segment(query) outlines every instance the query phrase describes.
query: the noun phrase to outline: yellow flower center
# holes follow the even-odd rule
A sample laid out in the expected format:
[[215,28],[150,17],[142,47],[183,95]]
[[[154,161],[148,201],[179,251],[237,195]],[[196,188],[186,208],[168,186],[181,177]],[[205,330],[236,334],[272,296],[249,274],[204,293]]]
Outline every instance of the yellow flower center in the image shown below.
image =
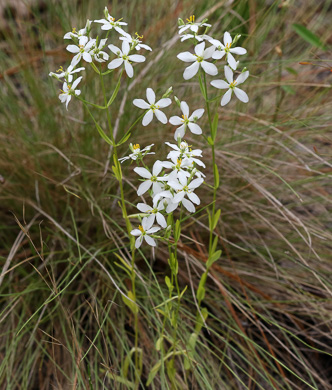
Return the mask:
[[190,17],[186,19],[188,23],[194,23],[195,19],[195,15],[191,15]]
[[134,144],[133,147],[134,150],[140,149],[140,145],[138,144]]
[[138,39],[143,39],[143,34],[141,37],[136,31],[135,34]]
[[230,85],[231,90],[232,89],[236,87],[235,86],[237,82],[235,81],[233,81]]
[[61,65],[60,68],[55,72],[63,72],[63,68]]
[[142,226],[143,225],[139,225],[138,229],[143,233],[145,232]]
[[76,27],[73,27],[72,29],[72,33],[76,33]]

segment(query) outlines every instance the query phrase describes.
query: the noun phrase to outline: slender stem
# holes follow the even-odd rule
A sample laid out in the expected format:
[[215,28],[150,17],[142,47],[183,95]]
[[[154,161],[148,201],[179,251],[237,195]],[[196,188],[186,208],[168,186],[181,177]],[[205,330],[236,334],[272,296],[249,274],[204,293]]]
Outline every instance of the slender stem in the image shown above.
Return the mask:
[[[131,234],[132,228],[130,221],[128,217],[124,195],[122,176],[121,165],[118,160],[117,148],[113,132],[110,115],[110,111],[108,105],[105,88],[103,77],[104,76],[100,73],[101,84],[106,108],[108,125],[111,139],[113,143],[113,155],[114,163],[119,174],[118,178],[120,190],[121,202],[121,206],[124,220],[125,219],[127,231],[130,238],[132,259],[131,260],[131,280],[133,299],[136,303],[136,284],[135,261],[135,242],[134,238]],[[140,376],[138,370],[139,370],[138,355],[138,316],[137,311],[134,311],[135,346],[135,388],[138,389],[139,385]],[[117,88],[120,81],[122,73],[121,73]]]
[[[215,171],[214,169],[216,161],[215,160],[215,148],[214,141],[211,147],[212,157],[212,161],[214,177],[213,198],[211,217],[212,221],[213,221],[215,213],[216,194],[217,192],[216,182]],[[204,90],[204,96],[206,104],[208,115],[209,124],[210,128],[210,132],[212,132],[212,122],[210,110],[210,105],[209,100],[207,94],[207,88],[205,72],[203,72]],[[214,228],[210,227],[209,248],[209,255],[211,255],[211,251],[213,242],[213,229]]]

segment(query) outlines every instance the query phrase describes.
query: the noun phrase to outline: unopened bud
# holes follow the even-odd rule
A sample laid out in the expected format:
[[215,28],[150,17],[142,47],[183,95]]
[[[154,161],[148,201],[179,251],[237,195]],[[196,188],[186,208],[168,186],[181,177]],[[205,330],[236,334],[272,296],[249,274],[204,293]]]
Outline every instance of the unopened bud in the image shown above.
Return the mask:
[[178,25],[181,26],[185,24],[182,18],[178,18]]
[[162,97],[163,98],[168,98],[173,92],[172,86],[171,88],[170,86]]
[[54,78],[58,80],[59,81],[61,81],[56,73],[52,72],[51,73],[50,71],[49,76]]
[[174,99],[176,103],[179,107],[181,107],[181,103],[179,99],[175,96],[174,95]]

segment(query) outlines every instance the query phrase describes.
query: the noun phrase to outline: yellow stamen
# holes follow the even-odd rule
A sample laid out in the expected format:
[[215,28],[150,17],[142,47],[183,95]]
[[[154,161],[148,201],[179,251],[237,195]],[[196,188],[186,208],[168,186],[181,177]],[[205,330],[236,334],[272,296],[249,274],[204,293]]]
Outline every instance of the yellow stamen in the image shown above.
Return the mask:
[[72,33],[76,33],[76,27],[73,27],[72,29]]
[[134,144],[133,147],[134,150],[140,149],[140,145],[138,144]]
[[186,115],[182,115],[183,121],[184,122],[188,120],[187,116]]
[[180,159],[179,157],[177,160],[178,165],[181,165],[182,161],[181,157]]
[[187,22],[192,23],[195,21],[195,15],[191,15],[190,18],[185,19],[187,20]]
[[60,68],[55,72],[63,72],[63,68],[61,65]]
[[143,34],[141,37],[136,31],[135,34],[136,35],[138,39],[143,39]]
[[138,229],[143,233],[144,233],[144,229],[143,229],[142,225],[139,225]]
[[234,88],[237,82],[235,81],[230,84],[230,88]]

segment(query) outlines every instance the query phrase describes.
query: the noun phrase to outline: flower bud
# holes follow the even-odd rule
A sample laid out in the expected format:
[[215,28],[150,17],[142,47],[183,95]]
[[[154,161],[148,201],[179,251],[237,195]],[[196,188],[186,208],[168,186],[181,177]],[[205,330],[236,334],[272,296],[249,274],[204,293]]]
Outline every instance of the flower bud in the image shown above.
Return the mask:
[[169,88],[168,88],[164,95],[163,94],[162,98],[168,98],[173,92],[173,88],[171,87]]
[[179,99],[175,96],[174,95],[174,99],[176,103],[179,107],[181,107],[181,103]]
[[52,72],[51,73],[50,71],[49,76],[54,78],[58,80],[59,81],[61,81],[56,73]]
[[185,24],[182,18],[178,18],[178,25],[181,26]]

